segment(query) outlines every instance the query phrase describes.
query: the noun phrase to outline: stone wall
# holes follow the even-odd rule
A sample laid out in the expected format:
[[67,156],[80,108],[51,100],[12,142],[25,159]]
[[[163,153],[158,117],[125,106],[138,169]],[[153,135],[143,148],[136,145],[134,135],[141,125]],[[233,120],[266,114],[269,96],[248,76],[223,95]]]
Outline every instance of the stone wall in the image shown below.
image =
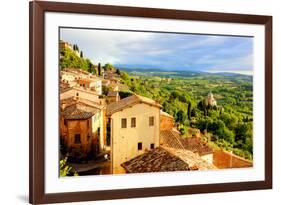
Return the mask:
[[[91,150],[92,146],[93,139],[92,128],[92,119],[84,120],[64,120],[64,118],[61,118],[60,123],[60,133],[62,141],[67,150],[68,151],[75,150],[80,152],[81,156],[85,156],[89,154]],[[76,134],[80,134],[80,139],[81,143],[75,143],[75,136]]]
[[174,121],[173,117],[168,116],[161,114],[160,117],[160,130],[172,130],[174,126]]
[[225,151],[219,150],[215,150],[213,156],[213,163],[216,167],[220,169],[229,168],[239,168],[248,167],[252,167],[253,165],[252,161],[247,160],[235,155]]

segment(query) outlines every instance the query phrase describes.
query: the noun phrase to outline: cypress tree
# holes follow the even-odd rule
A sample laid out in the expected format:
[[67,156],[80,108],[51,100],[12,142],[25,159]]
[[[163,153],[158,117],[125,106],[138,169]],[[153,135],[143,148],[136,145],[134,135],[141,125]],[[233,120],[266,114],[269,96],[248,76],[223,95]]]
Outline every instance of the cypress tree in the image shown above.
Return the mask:
[[102,64],[98,63],[98,75],[101,75],[101,65]]
[[188,119],[191,120],[191,112],[192,108],[191,107],[191,103],[189,101],[188,106]]

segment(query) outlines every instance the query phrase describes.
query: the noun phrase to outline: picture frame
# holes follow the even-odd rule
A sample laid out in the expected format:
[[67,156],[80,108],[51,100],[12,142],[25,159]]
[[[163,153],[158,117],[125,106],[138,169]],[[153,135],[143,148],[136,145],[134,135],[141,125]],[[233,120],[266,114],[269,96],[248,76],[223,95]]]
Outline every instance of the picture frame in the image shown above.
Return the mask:
[[[29,100],[29,129],[30,133],[29,144],[29,202],[33,204],[86,201],[144,197],[167,196],[175,195],[207,193],[267,189],[272,189],[272,17],[268,16],[239,14],[221,13],[209,12],[146,8],[84,4],[40,1],[32,1],[29,5],[29,21],[30,25],[29,42],[29,60],[30,64],[29,81],[29,91],[30,95]],[[264,26],[265,33],[264,61],[264,91],[265,107],[264,120],[265,124],[264,141],[264,180],[222,183],[168,186],[117,189],[107,190],[83,191],[52,193],[46,193],[45,188],[46,181],[45,158],[47,154],[45,147],[46,130],[45,127],[45,101],[48,97],[46,95],[45,72],[45,65],[46,61],[45,56],[45,41],[46,37],[45,28],[45,18],[47,12],[62,13],[69,13],[75,15],[87,14],[88,15],[98,15],[118,17],[151,18],[151,19],[191,21],[208,22],[218,22],[240,24],[259,25]]]

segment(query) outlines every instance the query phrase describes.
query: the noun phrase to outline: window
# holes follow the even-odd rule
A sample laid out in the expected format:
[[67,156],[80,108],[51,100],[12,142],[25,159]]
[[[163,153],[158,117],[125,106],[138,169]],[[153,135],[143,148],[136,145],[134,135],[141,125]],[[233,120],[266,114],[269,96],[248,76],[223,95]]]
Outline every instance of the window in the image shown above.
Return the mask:
[[74,143],[76,144],[80,144],[81,142],[80,134],[75,134],[75,138],[74,141],[75,139]]
[[150,149],[154,149],[154,143],[153,143],[151,144],[150,145]]
[[151,116],[149,118],[149,126],[154,126],[154,118],[155,117]]
[[127,119],[126,118],[122,118],[121,121],[121,128],[126,128],[127,126]]
[[79,96],[79,93],[77,91],[76,96]]
[[138,144],[138,150],[142,150],[142,143],[140,141]]
[[136,118],[134,117],[132,118],[131,119],[131,127],[136,127]]

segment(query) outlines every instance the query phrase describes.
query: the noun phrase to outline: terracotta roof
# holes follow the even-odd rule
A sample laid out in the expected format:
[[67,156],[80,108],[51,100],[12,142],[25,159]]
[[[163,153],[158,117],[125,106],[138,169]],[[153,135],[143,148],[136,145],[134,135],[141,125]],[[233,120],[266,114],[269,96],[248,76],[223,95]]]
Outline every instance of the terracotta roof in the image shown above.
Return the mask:
[[100,111],[100,110],[91,106],[89,106],[85,104],[80,102],[76,102],[76,103],[70,105],[64,109],[61,113],[61,114],[65,119],[72,120],[87,119],[91,117],[96,114],[96,113]]
[[64,104],[64,107],[68,107],[68,106],[78,103],[86,105],[84,106],[89,106],[100,110],[104,108],[105,108],[105,103],[103,99],[99,99],[99,101],[93,101],[79,97],[78,98],[76,97],[71,97],[67,98],[60,100],[60,105],[63,106]]
[[70,88],[69,84],[64,82],[60,82],[59,86],[60,90],[60,92],[65,92],[65,91],[70,89]]
[[200,138],[198,137],[189,137],[187,138],[181,138],[181,141],[186,150],[190,150],[190,151],[198,153],[200,155],[204,155],[208,154],[213,153],[213,149],[212,148],[208,146],[209,145]]
[[166,112],[165,112],[161,110],[160,113],[160,115],[172,118],[174,118],[174,117]]
[[188,164],[187,164],[182,160],[178,157],[172,154],[163,148],[162,147],[158,147],[132,159],[120,165],[129,173],[135,173],[156,172],[177,171],[184,171],[191,170],[191,169]]
[[193,152],[197,153],[200,155],[204,155],[208,154],[213,153],[213,152],[212,148],[209,147],[207,143],[202,140],[201,138],[197,137],[192,137],[184,138],[177,132],[170,130],[164,130],[160,131],[160,142],[162,146],[178,149],[184,149],[189,150]]
[[89,89],[85,89],[79,86],[74,86],[76,87],[69,87],[69,88],[64,90],[60,92],[61,96],[65,93],[70,90],[78,91],[94,95],[98,96],[99,95],[95,92],[97,91],[93,91]]
[[93,82],[100,81],[100,79],[92,78],[83,78],[78,80],[80,84],[81,83],[89,83]]
[[164,148],[168,151],[174,155],[178,157],[190,166],[192,170],[204,170],[217,169],[214,165],[208,162],[203,159],[197,154],[192,152],[192,151],[184,149]]
[[87,75],[90,73],[88,72],[78,68],[64,68],[63,71],[66,72],[74,73],[79,74],[83,74]]
[[129,87],[128,86],[124,84],[118,83],[118,90],[121,91],[128,91],[129,89]]
[[181,144],[180,137],[181,137],[179,133],[175,131],[171,130],[161,130],[160,133],[160,144],[166,147],[169,147],[179,149],[184,149],[183,145]]
[[115,97],[119,95],[118,92],[119,91],[108,91],[108,92],[107,96],[110,97]]
[[162,106],[158,103],[151,99],[141,96],[135,94],[133,95],[128,97],[121,100],[117,102],[112,103],[107,106],[107,115],[112,115],[112,114],[121,110],[139,103],[144,103],[161,108]]

